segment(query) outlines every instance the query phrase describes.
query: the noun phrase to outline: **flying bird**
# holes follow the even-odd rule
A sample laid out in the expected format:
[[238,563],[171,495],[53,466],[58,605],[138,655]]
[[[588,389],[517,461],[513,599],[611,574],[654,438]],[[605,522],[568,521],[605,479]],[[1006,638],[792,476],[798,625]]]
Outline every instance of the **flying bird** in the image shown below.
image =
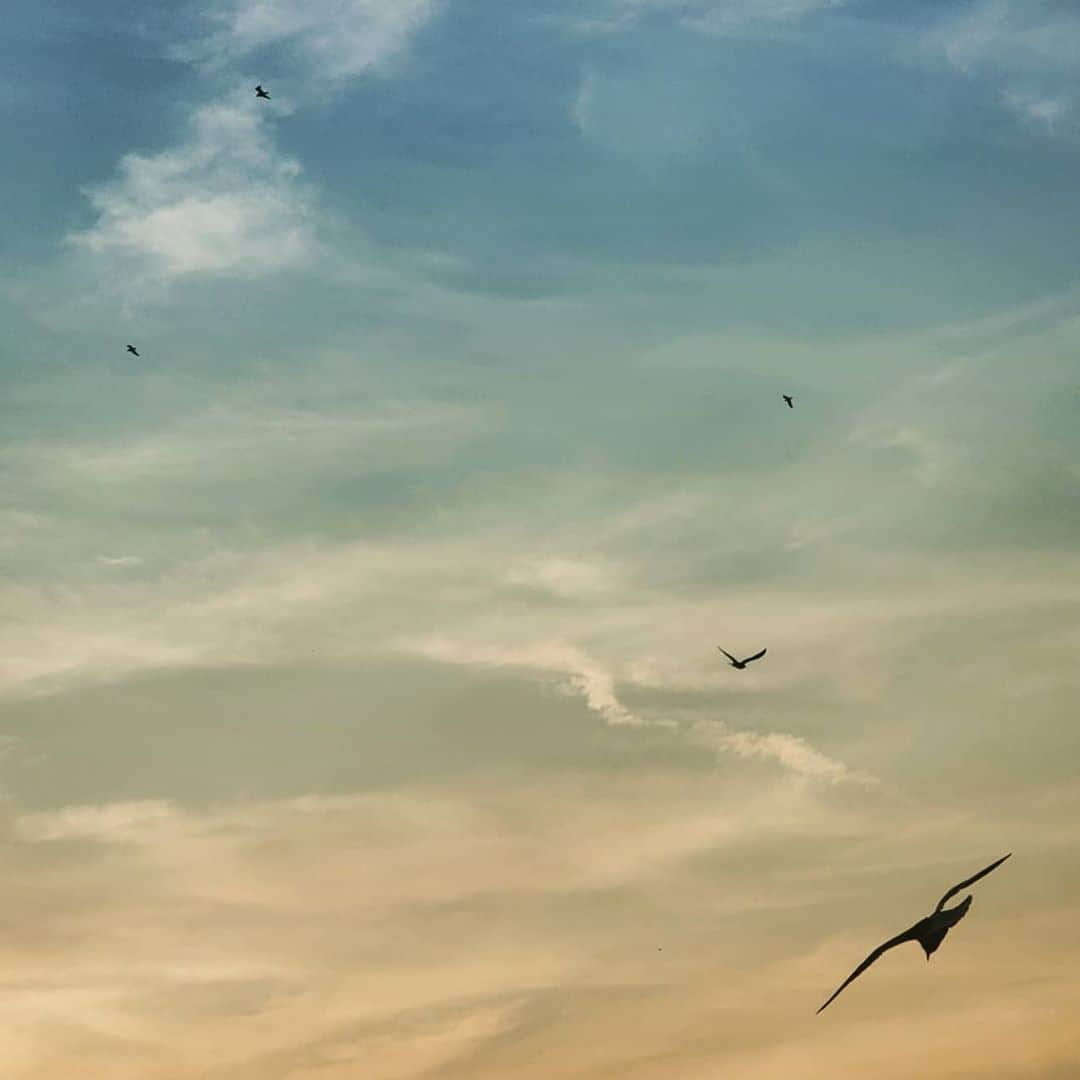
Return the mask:
[[734,668],[740,670],[745,669],[748,664],[763,657],[768,650],[764,648],[757,653],[742,660],[737,659],[721,647],[717,647],[728,659]]
[[134,356],[139,357],[140,355],[136,347],[131,344],[126,345],[126,351]]
[[260,85],[256,86],[255,91],[256,97],[263,99],[270,100],[270,94]]
[[782,398],[786,403],[789,408],[793,409],[793,398],[786,394],[782,394]]
[[972,876],[949,889],[943,896],[932,914],[920,920],[907,930],[877,947],[851,974],[817,1011],[821,1012],[855,979],[891,948],[909,941],[917,941],[925,952],[927,961],[941,944],[947,934],[966,914],[972,902],[970,895],[953,908],[945,908],[945,904],[952,896],[987,875],[1010,857],[1009,853]]

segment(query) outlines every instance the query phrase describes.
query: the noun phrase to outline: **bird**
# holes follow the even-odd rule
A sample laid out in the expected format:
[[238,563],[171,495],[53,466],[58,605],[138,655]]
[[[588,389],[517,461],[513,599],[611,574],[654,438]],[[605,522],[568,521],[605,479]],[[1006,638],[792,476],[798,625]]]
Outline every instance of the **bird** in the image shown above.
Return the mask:
[[786,394],[782,394],[782,398],[786,403],[789,408],[793,409],[793,397]]
[[940,900],[933,913],[920,920],[907,930],[877,947],[848,977],[816,1012],[820,1014],[848,985],[891,948],[909,941],[917,941],[925,952],[927,961],[941,944],[947,934],[967,913],[973,898],[969,895],[955,907],[945,908],[946,902],[958,892],[974,883],[994,870],[1010,857],[1009,853],[970,877],[949,889]]
[[136,347],[131,344],[126,345],[126,351],[134,356],[139,357],[140,355]]
[[734,668],[740,670],[745,669],[748,664],[766,655],[767,649],[764,648],[757,653],[742,660],[737,659],[721,647],[717,647],[728,659]]
[[255,86],[255,93],[258,98],[270,100],[270,94],[260,85]]

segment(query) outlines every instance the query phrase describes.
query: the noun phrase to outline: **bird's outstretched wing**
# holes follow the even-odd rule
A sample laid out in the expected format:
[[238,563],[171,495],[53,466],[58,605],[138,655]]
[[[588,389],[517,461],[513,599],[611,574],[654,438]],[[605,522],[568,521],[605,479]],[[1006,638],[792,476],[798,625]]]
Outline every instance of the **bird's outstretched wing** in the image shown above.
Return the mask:
[[743,662],[748,663],[759,659],[765,655],[768,649],[764,648],[752,656],[746,658]]
[[721,647],[717,646],[718,650],[722,652],[733,664],[738,662],[734,656],[733,656]]
[[951,897],[962,890],[971,885],[994,870],[1011,856],[1011,852],[1005,856],[997,860],[974,875],[949,889],[940,900],[935,910],[937,912],[942,910],[944,906]]
[[847,978],[834,992],[817,1011],[818,1015],[853,981],[886,952],[892,948],[905,942],[918,940],[917,929],[920,924],[917,923],[907,930],[877,947]]

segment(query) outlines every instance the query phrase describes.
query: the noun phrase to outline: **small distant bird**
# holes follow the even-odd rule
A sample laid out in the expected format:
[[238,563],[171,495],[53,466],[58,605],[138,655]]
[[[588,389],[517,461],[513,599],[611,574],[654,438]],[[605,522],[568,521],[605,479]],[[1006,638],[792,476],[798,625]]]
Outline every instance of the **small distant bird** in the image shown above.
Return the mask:
[[737,659],[721,647],[717,647],[728,659],[733,667],[739,670],[745,669],[748,664],[763,657],[766,653],[768,649],[764,648],[759,652],[742,660]]
[[257,85],[255,89],[255,93],[257,97],[263,99],[270,100],[270,95],[261,85]]
[[127,352],[137,357],[141,356],[136,348],[136,347],[129,343],[126,348]]
[[972,902],[970,895],[955,907],[946,909],[944,905],[953,895],[987,875],[1010,857],[1009,853],[969,878],[949,889],[943,896],[932,914],[922,919],[907,930],[876,948],[853,972],[816,1012],[821,1012],[855,979],[887,951],[896,946],[909,941],[917,941],[925,952],[927,961],[941,944],[947,934],[966,914]]
[[788,407],[793,409],[793,398],[786,394],[782,394],[782,398],[786,403]]

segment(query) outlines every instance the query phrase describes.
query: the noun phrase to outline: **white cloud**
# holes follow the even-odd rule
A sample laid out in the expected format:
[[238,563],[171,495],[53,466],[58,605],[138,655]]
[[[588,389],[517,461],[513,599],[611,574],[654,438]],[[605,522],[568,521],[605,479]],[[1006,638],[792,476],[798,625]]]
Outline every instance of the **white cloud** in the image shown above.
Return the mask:
[[213,64],[231,63],[269,46],[289,46],[301,66],[300,77],[308,84],[340,83],[378,66],[401,53],[415,31],[431,18],[437,9],[436,0],[230,0],[219,7],[214,16],[222,28],[199,46],[204,56]]
[[1062,133],[1075,96],[1075,80],[1080,67],[1080,12],[1074,7],[1037,0],[982,0],[956,17],[945,19],[931,30],[922,43],[925,53],[945,58],[949,64],[968,75],[986,77],[999,86],[1001,102],[1023,122],[1048,133]]
[[697,722],[686,728],[672,720],[640,717],[625,707],[616,695],[614,675],[605,666],[576,647],[564,642],[553,641],[520,648],[468,645],[443,638],[414,643],[411,647],[421,655],[447,663],[495,667],[516,667],[560,674],[567,677],[566,688],[582,697],[588,708],[601,716],[608,724],[659,727],[686,733],[695,741],[718,751],[746,759],[765,759],[779,764],[783,770],[800,778],[830,783],[853,782],[865,785],[877,782],[863,774],[858,774],[816,750],[802,738],[784,733],[763,733],[731,730],[722,722]]
[[564,641],[554,640],[517,647],[483,645],[452,640],[444,637],[433,637],[429,639],[400,641],[401,650],[445,663],[482,667],[533,669],[566,677],[564,686],[584,699],[588,708],[602,716],[609,724],[641,726],[646,722],[625,707],[616,696],[614,676],[607,668],[579,648]]
[[190,137],[178,147],[153,155],[130,154],[120,162],[119,178],[91,191],[88,196],[100,216],[92,227],[71,237],[73,243],[114,265],[126,266],[136,278],[147,273],[159,280],[206,274],[250,278],[301,265],[311,258],[316,248],[312,194],[300,180],[300,164],[278,155],[258,113],[235,105],[215,104],[200,109],[192,119]]
[[816,750],[802,738],[785,733],[762,733],[745,730],[731,730],[722,722],[701,722],[694,726],[693,733],[697,740],[721,752],[732,753],[743,759],[762,759],[775,761],[787,771],[803,778],[831,783],[852,782],[867,785],[877,782],[866,775],[852,772],[846,765],[827,756]]
[[269,118],[341,87],[345,82],[399,55],[413,33],[431,17],[437,6],[430,0],[234,0],[213,13],[218,29],[208,36],[175,49],[177,55],[212,71],[234,68],[243,59],[269,46],[286,47],[291,62],[282,78],[283,87],[270,102],[255,102],[249,86],[232,88],[219,99],[194,110],[188,136],[176,147],[153,155],[129,154],[119,162],[119,177],[88,192],[98,217],[93,226],[70,237],[73,244],[103,259],[109,277],[123,276],[123,291],[200,275],[254,278],[308,264],[317,250],[317,207],[311,188],[302,182],[300,163],[279,153],[266,126]]

